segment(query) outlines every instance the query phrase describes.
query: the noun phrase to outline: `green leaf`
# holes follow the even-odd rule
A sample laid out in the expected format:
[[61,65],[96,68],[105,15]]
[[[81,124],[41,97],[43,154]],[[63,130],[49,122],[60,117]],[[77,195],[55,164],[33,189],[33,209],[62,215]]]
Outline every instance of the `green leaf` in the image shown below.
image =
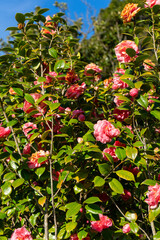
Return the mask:
[[[8,216],[4,213],[2,212],[1,212],[0,213],[0,219],[3,220]],[[1,240],[1,236],[0,238]]]
[[88,234],[89,233],[84,230],[80,230],[82,231],[78,232],[78,239],[81,240],[85,239],[85,236],[86,238]]
[[124,160],[126,157],[126,153],[124,149],[119,147],[117,147],[115,151],[115,153],[119,160]]
[[57,58],[57,50],[53,49],[55,48],[50,48],[48,51],[50,55],[54,58]]
[[105,184],[105,180],[102,178],[98,176],[96,176],[93,181],[94,183],[95,188],[96,187],[100,187],[104,185]]
[[155,110],[150,112],[153,116],[159,120],[160,120],[160,111]]
[[66,228],[67,232],[71,232],[72,231],[76,228],[77,224],[77,222],[70,222],[66,224]]
[[149,221],[151,222],[155,220],[156,218],[160,213],[160,205],[155,209],[153,209],[149,211]]
[[46,196],[42,197],[41,196],[38,200],[38,203],[43,207],[46,201]]
[[47,79],[44,77],[39,77],[38,80],[39,83],[44,82],[46,82]]
[[127,47],[126,52],[130,57],[134,57],[136,55],[136,51],[132,48],[128,48]]
[[66,213],[66,217],[67,219],[76,215],[77,215],[80,210],[81,206],[82,205],[76,202],[72,202],[72,203],[67,204],[66,207],[68,210]]
[[137,224],[138,223],[132,222],[130,222],[129,225],[131,229],[132,232],[136,234],[138,232],[139,228]]
[[18,179],[16,179],[12,184],[12,185],[14,188],[14,189],[20,186],[24,183],[25,180],[22,178]]
[[34,214],[32,213],[31,217],[29,219],[30,222],[34,227],[36,224],[37,219],[40,214],[41,213]]
[[13,90],[20,96],[23,97],[23,91],[19,88],[14,88],[13,86]]
[[92,204],[96,202],[101,202],[101,200],[97,197],[91,197],[87,199],[82,203],[91,204]]
[[137,101],[143,108],[147,109],[148,105],[148,101],[147,98],[141,95],[139,99]]
[[141,184],[142,185],[143,184],[144,185],[153,186],[158,182],[156,180],[148,179],[144,180]]
[[0,163],[0,177],[2,175],[4,168],[2,163]]
[[12,191],[11,183],[9,182],[5,182],[1,187],[2,191],[4,195],[10,195]]
[[44,173],[45,169],[45,167],[40,167],[38,168],[37,168],[35,172],[40,179],[40,176]]
[[38,158],[38,163],[41,163],[47,160],[47,156],[43,157]]
[[20,13],[16,13],[15,18],[17,21],[17,22],[22,23],[24,23],[25,19],[25,18],[24,14]]
[[16,174],[11,172],[6,174],[5,174],[3,178],[4,182],[5,181],[13,180],[15,178]]
[[4,144],[6,145],[14,148],[15,146],[15,142],[13,141],[5,141]]
[[29,140],[31,141],[29,142],[31,142],[39,136],[39,133],[37,132],[35,133],[31,136]]
[[54,70],[56,72],[60,72],[65,66],[65,61],[63,60],[59,60],[55,63]]
[[129,172],[131,171],[123,170],[120,170],[116,171],[116,173],[119,177],[124,179],[128,181],[135,181],[135,179],[133,173]]
[[96,214],[102,214],[102,210],[101,209],[98,205],[94,204],[89,204],[91,205],[86,205],[85,208],[89,213]]
[[41,9],[36,13],[41,14],[42,14],[50,10],[47,8],[43,8]]
[[108,163],[104,163],[102,164],[98,164],[98,168],[101,174],[105,176],[107,176],[110,171],[110,165]]
[[123,194],[124,192],[123,186],[122,185],[117,179],[113,178],[111,181],[110,183],[109,181],[109,185],[111,189],[115,192],[119,194]]
[[160,238],[160,232],[159,230],[156,234],[156,235],[153,236],[153,240],[159,240]]
[[137,214],[135,212],[131,212],[127,211],[125,215],[129,221],[136,221],[137,219]]
[[138,150],[136,148],[128,147],[127,145],[126,152],[127,157],[132,159],[135,160],[138,154]]
[[24,97],[26,101],[32,104],[33,106],[35,103],[35,101],[33,97],[29,94],[25,94],[25,97]]
[[13,126],[19,122],[17,120],[13,120],[7,123],[7,127],[9,127]]
[[20,30],[16,27],[9,27],[5,30],[8,31],[15,31]]
[[83,122],[85,123],[87,127],[91,130],[94,130],[94,124],[91,122],[87,121]]
[[60,106],[60,103],[53,103],[49,105],[50,110],[52,111],[56,109]]
[[82,184],[81,183],[77,183],[74,187],[74,190],[75,194],[78,194],[83,191],[84,188]]

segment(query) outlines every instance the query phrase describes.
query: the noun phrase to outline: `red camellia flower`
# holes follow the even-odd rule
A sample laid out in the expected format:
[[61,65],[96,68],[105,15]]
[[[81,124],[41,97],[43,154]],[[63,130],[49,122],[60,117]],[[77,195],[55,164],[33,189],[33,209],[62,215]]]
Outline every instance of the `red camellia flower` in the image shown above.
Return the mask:
[[53,180],[58,181],[59,179],[60,174],[63,172],[63,169],[59,170],[61,171],[55,171],[55,169],[53,169],[53,175],[52,176]]
[[10,127],[4,128],[5,127],[0,127],[0,138],[5,138],[9,136],[11,132],[12,131],[8,128]]
[[133,16],[134,17],[137,13],[139,10],[140,12],[140,7],[138,7],[138,4],[130,3],[129,3],[126,5],[125,6],[122,12],[121,13],[121,18],[122,18],[124,23],[130,22]]
[[125,40],[123,41],[116,46],[115,51],[116,56],[118,61],[122,63],[128,63],[132,61],[136,61],[135,60],[137,56],[137,55],[133,57],[131,57],[126,53],[126,49],[131,48],[135,50],[136,54],[140,53],[139,52],[138,47],[135,43],[135,42],[129,40]]
[[33,240],[33,239],[30,232],[23,226],[23,227],[16,229],[15,230],[12,235],[11,238],[11,240]]
[[31,148],[30,143],[28,143],[24,146],[23,151],[24,156],[26,154],[30,154],[31,152]]
[[102,230],[108,228],[112,226],[112,224],[113,224],[111,219],[106,216],[105,216],[101,214],[99,214],[99,219],[101,220],[97,221],[91,221],[91,228],[99,232],[102,232]]
[[[25,100],[23,108],[23,111],[26,113],[30,113],[30,112],[35,110],[39,111],[40,112],[33,115],[32,116],[32,117],[36,117],[35,118],[42,115],[43,113],[44,115],[46,111],[46,107],[47,105],[42,101],[40,102],[37,108],[37,110],[35,107],[34,108],[32,104]],[[33,98],[35,100],[35,104],[37,100],[41,97],[42,97],[42,95],[38,93],[32,93],[34,94],[30,94]]]
[[86,84],[84,83],[80,84],[82,85],[75,84],[69,87],[66,92],[65,96],[68,98],[72,99],[76,99],[78,98],[83,94],[86,87]]
[[158,207],[158,203],[160,202],[160,184],[159,186],[156,182],[155,186],[150,186],[148,187],[148,191],[146,195],[149,197],[144,201],[148,204],[150,208],[150,209],[154,209]]
[[109,121],[105,120],[99,120],[94,126],[94,136],[95,136],[97,141],[99,141],[103,143],[111,142],[113,140],[111,139],[120,135],[120,130],[114,127]]
[[119,160],[116,155],[115,152],[116,148],[114,147],[108,147],[110,148],[105,148],[102,153],[103,154],[103,158],[107,161],[109,160],[105,154],[106,153],[110,154],[112,157],[114,162],[117,162]]
[[[70,236],[70,240],[79,240],[78,236],[76,235],[78,234],[74,234]],[[90,236],[88,234],[87,237],[86,237],[81,240],[90,240]]]
[[119,121],[121,122],[125,120],[125,119],[129,117],[130,113],[130,111],[128,110],[121,110],[117,108],[115,108],[113,112],[114,117]]
[[29,123],[25,123],[23,126],[23,131],[25,135],[28,139],[33,135],[33,133],[29,133],[31,134],[28,133],[34,129],[38,129],[36,124],[31,123],[33,122],[27,122]]
[[113,76],[113,82],[112,89],[116,90],[120,88],[121,89],[127,88],[128,86],[128,84],[124,82],[120,79],[121,75],[123,75],[125,72],[125,70],[120,68],[121,69],[117,69]]
[[145,8],[150,7],[151,8],[155,5],[160,5],[160,0],[146,0]]
[[122,197],[123,201],[127,201],[131,198],[131,194],[128,190],[124,189],[124,194],[121,194],[121,199]]
[[124,143],[119,142],[121,141],[115,141],[114,146],[126,147],[125,146],[127,145]]
[[72,84],[78,81],[79,79],[78,75],[77,75],[73,69],[71,70],[69,70],[66,75],[65,78],[65,79],[68,84]]
[[139,90],[135,88],[131,89],[129,93],[131,97],[136,98],[138,96]]
[[46,163],[49,161],[47,160],[46,160],[40,163],[38,163],[38,159],[42,157],[45,157],[49,155],[49,153],[47,150],[46,152],[42,150],[39,151],[34,153],[33,153],[29,159],[30,161],[28,163],[28,167],[31,169],[37,168],[41,166],[41,165]]
[[122,231],[124,232],[122,233],[127,233],[131,231],[130,225],[129,224],[125,224],[123,227]]

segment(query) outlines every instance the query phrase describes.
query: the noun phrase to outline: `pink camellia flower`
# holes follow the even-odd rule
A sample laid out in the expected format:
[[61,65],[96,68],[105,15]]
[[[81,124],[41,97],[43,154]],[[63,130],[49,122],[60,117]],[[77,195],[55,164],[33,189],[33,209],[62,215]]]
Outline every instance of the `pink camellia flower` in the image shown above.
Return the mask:
[[26,154],[30,154],[31,152],[31,148],[30,143],[28,143],[24,146],[23,151],[24,156]]
[[116,148],[114,147],[108,147],[110,148],[105,148],[102,153],[104,159],[107,161],[109,160],[108,157],[104,154],[106,153],[110,154],[112,157],[114,162],[117,162],[119,160],[115,153]]
[[132,61],[136,61],[135,60],[137,56],[138,55],[133,56],[135,57],[131,57],[126,53],[126,49],[131,48],[135,50],[136,54],[138,54],[139,52],[138,47],[135,43],[135,42],[129,40],[125,40],[123,41],[116,46],[115,51],[116,56],[118,61],[122,63],[128,63]]
[[126,4],[122,12],[121,13],[121,18],[122,18],[124,23],[130,22],[132,18],[133,17],[140,11],[140,7],[138,7],[138,4],[131,3],[127,3],[129,4]]
[[145,59],[145,61],[143,63],[144,68],[147,72],[148,71],[152,70],[155,66],[155,64],[149,59]]
[[5,138],[9,136],[11,132],[12,131],[8,128],[10,127],[5,128],[0,126],[0,138]]
[[[70,240],[79,240],[78,236],[76,235],[78,234],[74,234],[70,236]],[[81,240],[90,240],[90,236],[88,234],[87,237],[86,237]]]
[[[46,29],[43,29],[41,30],[43,36],[45,37],[43,34],[49,34],[54,35],[56,33],[56,29],[57,25],[56,23],[50,22],[52,20],[50,16],[48,16],[47,15],[46,20],[44,24],[45,27],[51,27],[51,29],[50,30]],[[53,27],[54,29],[55,30],[52,29]]]
[[78,117],[78,120],[81,122],[85,121],[85,117],[84,114],[80,114]]
[[131,97],[136,98],[138,96],[139,90],[135,88],[131,89],[129,93]]
[[114,117],[119,121],[121,122],[125,120],[125,119],[129,117],[130,113],[130,111],[128,110],[121,110],[117,108],[115,108],[113,112]]
[[33,122],[27,122],[29,123],[25,123],[23,126],[23,131],[25,135],[28,139],[33,135],[33,133],[29,133],[31,134],[28,133],[34,129],[38,129],[36,124],[31,123]]
[[113,78],[109,77],[109,78],[104,80],[103,82],[104,84],[104,88],[105,88],[109,87],[112,82],[113,82]]
[[120,68],[121,69],[117,69],[113,76],[113,82],[112,89],[116,90],[120,88],[123,89],[128,87],[128,84],[124,82],[120,79],[121,75],[123,75],[125,72],[125,70]]
[[87,65],[86,64],[84,74],[87,76],[92,76],[93,74],[87,71],[91,71],[92,69],[93,73],[101,73],[102,71],[102,69],[98,68],[100,67],[93,63],[91,63]]
[[101,220],[97,221],[91,221],[91,228],[97,231],[98,232],[102,232],[102,230],[108,228],[112,226],[112,224],[113,224],[111,219],[106,216],[105,216],[101,214],[99,214],[99,219]]
[[65,96],[68,98],[72,99],[76,99],[80,97],[84,92],[84,91],[86,88],[86,84],[84,83],[80,84],[82,85],[75,84],[69,87],[66,92]]
[[79,115],[84,113],[85,112],[81,109],[77,109],[73,111],[72,114],[72,118],[78,118]]
[[[47,106],[42,100],[38,105],[36,110],[35,106],[34,108],[32,104],[25,100],[23,108],[23,110],[25,113],[29,113],[35,110],[39,111],[39,113],[33,114],[32,117],[36,117],[35,118],[42,115],[43,114],[45,114],[46,110],[46,106]],[[30,94],[33,98],[35,100],[35,104],[37,100],[41,97],[42,97],[42,95],[38,93],[32,93],[34,94]]]
[[122,197],[123,201],[127,201],[131,198],[131,194],[128,190],[124,189],[124,194],[121,194],[121,199]]
[[120,135],[120,130],[114,127],[109,121],[105,120],[99,120],[94,126],[94,135],[96,138],[96,140],[102,142],[100,143],[105,143],[110,142],[113,140],[111,139]]
[[42,157],[47,157],[49,155],[49,151],[46,151],[46,152],[42,150],[39,151],[34,153],[33,153],[29,159],[30,161],[28,163],[28,167],[31,169],[37,168],[46,163],[48,163],[48,160],[47,159],[44,161],[40,163],[38,163],[38,159]]
[[15,230],[12,235],[11,238],[11,240],[33,240],[33,239],[30,232],[23,226],[23,227],[16,229]]
[[139,174],[139,169],[140,168],[136,167],[133,168],[131,164],[128,166],[124,166],[123,169],[131,172],[131,174],[132,172],[134,176],[137,176],[138,172]]
[[123,102],[124,104],[124,101],[119,99],[116,95],[114,99],[114,103],[115,103],[117,107],[121,105]]
[[160,5],[160,0],[146,0],[145,4],[146,2],[145,7],[145,8],[150,7],[151,8],[155,5]]
[[154,209],[158,207],[158,203],[160,202],[160,184],[159,186],[156,182],[155,186],[150,186],[148,187],[148,191],[146,195],[149,197],[146,199],[145,198],[145,202],[149,205],[150,209]]
[[153,96],[149,95],[148,97],[148,101],[149,103],[153,103],[156,102],[152,99],[158,99],[160,97],[156,96]]
[[122,233],[127,233],[131,231],[130,225],[129,224],[125,224],[123,227],[122,231],[124,232]]

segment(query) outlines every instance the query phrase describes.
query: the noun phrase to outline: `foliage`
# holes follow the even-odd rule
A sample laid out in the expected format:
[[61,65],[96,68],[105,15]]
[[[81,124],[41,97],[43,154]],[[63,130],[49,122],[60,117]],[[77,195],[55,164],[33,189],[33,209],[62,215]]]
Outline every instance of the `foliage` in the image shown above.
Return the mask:
[[[39,9],[34,13],[16,13],[17,27],[9,27],[13,38],[10,42],[11,46],[4,50],[7,54],[0,56],[0,101],[1,109],[0,116],[2,125],[0,129],[0,178],[1,188],[0,239],[6,239],[10,238],[14,230],[20,228],[27,234],[30,233],[21,227],[25,226],[31,233],[33,239],[91,239],[95,240],[108,239],[159,239],[159,203],[160,199],[159,188],[159,136],[160,128],[159,121],[160,117],[159,96],[160,89],[159,78],[159,4],[151,8],[142,8],[135,17],[137,21],[131,22],[124,26],[126,30],[131,29],[130,41],[125,42],[128,46],[121,52],[120,44],[116,48],[121,55],[119,59],[119,68],[110,79],[102,82],[101,69],[94,63],[86,65],[80,58],[80,53],[75,52],[78,47],[77,28],[73,26],[68,26],[62,12],[46,18],[42,15],[49,9]],[[109,35],[104,43],[109,49],[113,37]],[[139,49],[135,52],[131,46],[136,44]],[[127,55],[127,61],[123,61],[123,54]],[[111,59],[116,58],[111,49]],[[117,22],[116,11],[113,21]],[[112,44],[118,44],[116,38]],[[95,61],[93,57],[88,63]],[[110,18],[107,24],[111,24]],[[147,193],[148,185],[150,193]]]

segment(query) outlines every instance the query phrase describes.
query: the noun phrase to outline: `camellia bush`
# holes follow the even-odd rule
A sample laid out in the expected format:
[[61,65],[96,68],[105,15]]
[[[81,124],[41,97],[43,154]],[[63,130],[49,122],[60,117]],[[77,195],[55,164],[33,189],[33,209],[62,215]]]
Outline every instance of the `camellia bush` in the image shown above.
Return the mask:
[[0,183],[0,240],[25,240],[39,239],[102,240],[160,239],[160,168],[159,164],[160,154],[160,124],[160,100],[159,96],[160,88],[160,56],[160,1],[148,0],[140,5],[131,3],[126,5],[121,14],[124,24],[128,24],[133,32],[115,47],[115,58],[117,58],[117,69],[110,79],[101,79],[102,69],[94,63],[86,63],[81,61],[79,53],[75,55],[75,51],[78,47],[77,31],[74,26],[68,26],[61,13],[51,16],[42,16],[48,9],[38,9],[36,13],[16,14],[17,27],[10,27],[6,30],[12,31],[11,47],[2,50],[9,53],[0,56],[0,77],[1,81],[0,90]]

